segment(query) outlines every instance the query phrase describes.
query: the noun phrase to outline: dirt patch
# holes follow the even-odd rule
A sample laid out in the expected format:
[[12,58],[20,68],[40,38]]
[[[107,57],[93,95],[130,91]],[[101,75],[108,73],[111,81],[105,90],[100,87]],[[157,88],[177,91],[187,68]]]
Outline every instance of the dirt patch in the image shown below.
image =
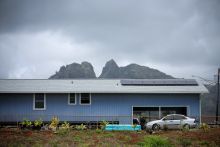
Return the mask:
[[[72,146],[76,145],[81,146],[81,145],[96,146],[107,146],[134,145],[138,145],[138,143],[143,141],[147,137],[152,135],[143,131],[138,132],[134,131],[118,131],[84,130],[80,131],[72,130],[66,134],[56,134],[51,131],[38,131],[24,130],[16,129],[2,128],[0,131],[0,146],[31,146],[35,145],[52,146]],[[220,146],[220,128],[216,128],[214,129],[210,129],[205,132],[202,130],[178,131],[179,130],[173,131],[160,131],[154,134],[159,136],[168,138],[174,146],[181,146],[185,144],[190,144],[194,146],[200,146],[208,144],[215,146]]]

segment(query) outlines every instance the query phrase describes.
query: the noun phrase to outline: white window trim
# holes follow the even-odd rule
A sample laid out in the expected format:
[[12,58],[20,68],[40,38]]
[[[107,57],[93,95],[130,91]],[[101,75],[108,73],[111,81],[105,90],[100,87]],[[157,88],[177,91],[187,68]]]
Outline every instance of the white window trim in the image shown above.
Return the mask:
[[80,100],[79,104],[82,105],[91,105],[91,93],[87,93],[89,94],[90,102],[89,104],[82,104],[81,101],[81,93],[79,94]]
[[[76,93],[68,93],[68,105],[76,105],[77,104]],[[75,102],[76,103],[70,103],[70,94],[74,94]]]
[[33,95],[33,110],[46,110],[46,94],[44,92],[44,108],[35,108],[35,92]]

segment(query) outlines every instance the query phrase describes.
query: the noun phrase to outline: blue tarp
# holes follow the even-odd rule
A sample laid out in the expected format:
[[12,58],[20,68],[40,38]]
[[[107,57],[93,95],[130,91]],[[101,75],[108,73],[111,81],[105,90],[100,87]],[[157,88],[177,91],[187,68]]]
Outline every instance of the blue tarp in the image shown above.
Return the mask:
[[134,130],[138,131],[136,130],[141,130],[141,126],[140,125],[136,125],[134,128],[134,126],[129,124],[128,125],[124,124],[126,125],[120,124],[108,124],[110,125],[106,125],[105,130],[111,131],[114,130],[123,130],[136,131]]

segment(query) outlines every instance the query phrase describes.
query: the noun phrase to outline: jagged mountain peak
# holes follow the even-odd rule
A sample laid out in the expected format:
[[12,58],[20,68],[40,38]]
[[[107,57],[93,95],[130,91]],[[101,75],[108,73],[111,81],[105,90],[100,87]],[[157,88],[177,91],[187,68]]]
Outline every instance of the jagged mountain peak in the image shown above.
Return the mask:
[[151,68],[150,68],[146,66],[139,65],[135,63],[133,63],[123,67],[119,67],[113,59],[112,59],[106,63],[99,78],[119,78],[124,79],[122,78],[135,79],[168,79],[173,78],[173,77],[162,72],[158,70]]
[[[133,63],[126,66],[119,67],[115,61],[116,60],[110,59],[112,60],[107,61],[104,67],[103,67],[101,75],[97,78],[121,79],[125,78],[130,79],[166,79],[173,78],[173,77],[162,72],[156,69],[151,68],[146,66],[140,65]],[[71,64],[64,66],[60,66],[60,70],[50,77],[50,79],[58,79],[77,78],[96,78],[96,77],[92,64],[86,61],[84,61],[80,64],[75,62]]]
[[49,79],[60,79],[77,78],[96,78],[96,77],[92,64],[86,61],[82,62],[81,64],[77,63],[74,62],[74,63],[64,66],[61,66],[60,70],[50,77]]

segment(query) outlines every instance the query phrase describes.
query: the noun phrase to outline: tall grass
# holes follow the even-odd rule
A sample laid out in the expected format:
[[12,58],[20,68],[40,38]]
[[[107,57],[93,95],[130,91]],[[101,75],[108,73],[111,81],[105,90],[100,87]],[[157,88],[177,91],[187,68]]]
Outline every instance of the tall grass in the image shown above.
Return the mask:
[[138,145],[146,147],[172,147],[172,145],[170,141],[166,138],[165,138],[158,136],[147,136],[149,137],[145,137],[143,142],[139,142]]

